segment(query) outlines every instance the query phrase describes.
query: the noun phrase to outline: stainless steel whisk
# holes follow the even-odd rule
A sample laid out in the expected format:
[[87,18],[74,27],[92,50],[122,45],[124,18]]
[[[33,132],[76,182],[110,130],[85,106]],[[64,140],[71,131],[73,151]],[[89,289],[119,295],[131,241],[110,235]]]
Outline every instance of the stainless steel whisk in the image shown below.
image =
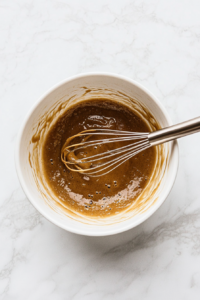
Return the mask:
[[[71,137],[65,142],[61,152],[61,158],[63,162],[69,170],[77,172],[94,177],[106,175],[137,154],[150,147],[154,146],[192,134],[200,131],[200,117],[188,121],[149,133],[134,132],[104,129],[91,129],[83,131],[78,134]],[[85,155],[79,159],[76,155],[76,151],[80,153],[83,149],[87,151],[90,147],[94,147],[95,149],[105,144],[117,143],[115,142],[127,142],[130,144],[124,146],[89,156]],[[76,138],[82,138],[81,142],[68,145]],[[89,140],[91,136],[95,136],[96,140]],[[107,138],[101,138],[106,134]]]

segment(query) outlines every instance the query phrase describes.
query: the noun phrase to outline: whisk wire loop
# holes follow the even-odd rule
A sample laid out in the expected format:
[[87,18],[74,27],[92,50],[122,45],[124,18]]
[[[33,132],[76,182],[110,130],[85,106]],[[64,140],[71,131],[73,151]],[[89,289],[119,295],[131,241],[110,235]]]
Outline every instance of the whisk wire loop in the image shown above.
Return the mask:
[[[86,130],[68,139],[64,145],[61,152],[61,158],[66,167],[70,170],[91,176],[91,177],[102,176],[112,171],[118,167],[132,157],[150,146],[148,139],[148,133],[136,133],[124,131],[104,129],[89,129],[91,130]],[[133,143],[106,151],[80,158],[77,157],[75,153],[79,152],[84,149],[88,149],[92,147],[100,147],[103,145],[114,143],[130,142],[133,141]],[[76,138],[83,138],[81,142],[73,144],[72,141]],[[92,136],[96,136],[98,139],[96,140],[86,141]],[[102,135],[106,135],[106,138],[102,138]],[[114,137],[108,138],[109,135]],[[70,161],[69,157],[73,158]],[[84,169],[84,163],[86,166]]]

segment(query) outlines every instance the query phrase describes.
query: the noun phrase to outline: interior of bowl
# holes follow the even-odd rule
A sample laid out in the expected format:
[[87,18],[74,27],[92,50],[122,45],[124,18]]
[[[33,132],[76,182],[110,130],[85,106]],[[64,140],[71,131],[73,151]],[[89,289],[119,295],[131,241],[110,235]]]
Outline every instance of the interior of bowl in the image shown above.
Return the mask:
[[[157,187],[141,200],[147,199],[141,210],[130,209],[116,216],[102,219],[85,218],[76,214],[66,214],[62,208],[56,204],[56,199],[53,199],[52,195],[46,191],[42,182],[42,170],[36,170],[36,165],[33,158],[34,153],[38,153],[38,161],[40,157],[39,150],[42,144],[42,138],[47,130],[61,114],[75,104],[93,98],[101,96],[109,98],[110,97],[116,101],[120,101],[133,109],[142,110],[142,107],[146,107],[162,128],[171,125],[171,121],[162,105],[156,100],[154,96],[138,84],[130,80],[116,75],[102,74],[89,74],[75,77],[65,81],[55,87],[40,99],[33,108],[27,117],[20,132],[16,152],[16,166],[20,181],[27,196],[37,210],[53,223],[69,231],[81,234],[90,235],[106,235],[118,233],[136,226],[148,218],[163,203],[172,187],[176,175],[178,163],[178,147],[176,142],[167,143],[160,148],[162,152],[162,170],[158,172],[159,167],[154,169],[157,175]],[[49,125],[44,129],[45,124]],[[41,177],[36,175],[41,173]],[[130,99],[133,99],[132,103]]]

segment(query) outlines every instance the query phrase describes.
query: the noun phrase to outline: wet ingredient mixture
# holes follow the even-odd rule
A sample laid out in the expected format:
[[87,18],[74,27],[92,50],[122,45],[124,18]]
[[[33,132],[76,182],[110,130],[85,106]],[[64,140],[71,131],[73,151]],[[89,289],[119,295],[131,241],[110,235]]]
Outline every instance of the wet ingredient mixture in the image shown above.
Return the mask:
[[48,133],[42,151],[42,163],[46,181],[52,191],[56,196],[62,202],[70,209],[88,216],[99,216],[104,217],[119,213],[124,210],[132,204],[147,185],[155,165],[156,153],[154,146],[145,150],[132,158],[107,175],[100,177],[92,177],[68,170],[61,160],[61,150],[67,139],[72,136],[84,130],[95,128],[101,128],[130,131],[135,132],[149,132],[148,126],[141,118],[128,108],[120,104],[103,99],[99,99],[85,102],[73,107],[57,120]]

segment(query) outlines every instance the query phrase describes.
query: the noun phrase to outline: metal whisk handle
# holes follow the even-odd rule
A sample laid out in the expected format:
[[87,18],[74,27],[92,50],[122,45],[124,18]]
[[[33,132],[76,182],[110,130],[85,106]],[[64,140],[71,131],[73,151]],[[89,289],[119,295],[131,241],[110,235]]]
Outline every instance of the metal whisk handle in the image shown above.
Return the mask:
[[183,137],[197,132],[200,131],[200,117],[198,117],[188,121],[171,126],[165,128],[154,132],[151,132],[148,136],[149,141],[152,147],[169,141]]

